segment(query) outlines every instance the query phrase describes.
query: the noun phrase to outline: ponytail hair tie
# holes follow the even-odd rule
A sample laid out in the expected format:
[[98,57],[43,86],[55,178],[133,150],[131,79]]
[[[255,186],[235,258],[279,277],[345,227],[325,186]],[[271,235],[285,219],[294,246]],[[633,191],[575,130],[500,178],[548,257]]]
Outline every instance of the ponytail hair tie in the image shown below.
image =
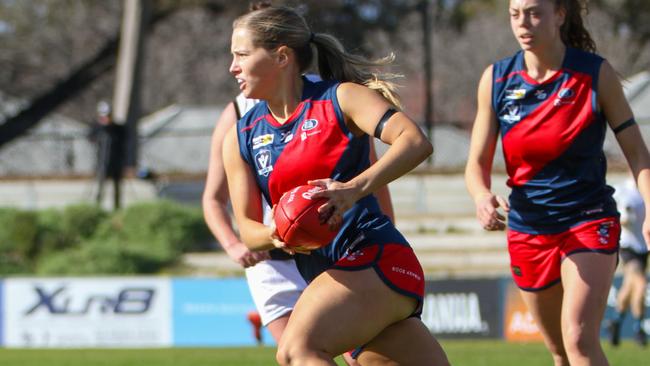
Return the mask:
[[311,32],[310,35],[308,42],[308,43],[312,43],[313,42],[315,37],[315,33]]

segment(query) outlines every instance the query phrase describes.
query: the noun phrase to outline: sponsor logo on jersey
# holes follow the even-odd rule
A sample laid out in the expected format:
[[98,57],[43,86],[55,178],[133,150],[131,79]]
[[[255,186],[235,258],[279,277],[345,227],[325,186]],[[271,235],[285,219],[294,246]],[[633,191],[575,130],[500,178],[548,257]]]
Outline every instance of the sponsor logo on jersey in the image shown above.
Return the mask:
[[307,139],[309,137],[321,133],[321,130],[315,130],[317,131],[306,132],[302,132],[300,136],[301,136],[301,141],[303,141]]
[[517,103],[512,102],[508,102],[505,106],[505,110],[501,117],[501,118],[507,122],[513,123],[516,122],[520,121],[521,118],[520,113],[521,108],[519,104]]
[[396,266],[392,266],[391,270],[394,272],[411,277],[419,281],[422,280],[421,276],[418,274],[410,270],[400,267]]
[[512,89],[504,91],[506,92],[505,99],[510,100],[519,100],[525,98],[526,93],[526,89]]
[[266,134],[262,135],[253,137],[253,141],[252,139],[253,145],[253,150],[255,150],[262,147],[273,143],[274,139],[274,135],[272,134]]
[[535,97],[539,100],[543,100],[547,98],[548,94],[543,90],[536,90],[535,93]]
[[294,135],[292,131],[287,131],[289,132],[285,132],[281,133],[281,137],[280,138],[281,142],[285,143],[285,144],[289,142],[293,139]]
[[574,104],[573,100],[575,96],[575,92],[570,88],[562,88],[558,93],[556,98],[554,101],[554,106],[559,106],[563,105]]
[[265,149],[258,152],[255,156],[255,163],[257,167],[258,176],[259,175],[267,177],[273,169],[271,162],[271,152]]
[[302,132],[303,131],[308,131],[313,129],[317,127],[318,123],[319,122],[315,119],[306,119],[301,127]]

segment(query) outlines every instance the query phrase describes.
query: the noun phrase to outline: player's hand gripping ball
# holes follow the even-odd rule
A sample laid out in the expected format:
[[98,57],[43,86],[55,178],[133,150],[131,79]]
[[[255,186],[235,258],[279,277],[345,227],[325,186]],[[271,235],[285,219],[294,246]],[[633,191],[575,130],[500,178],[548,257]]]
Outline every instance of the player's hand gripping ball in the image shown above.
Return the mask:
[[289,248],[294,247],[311,250],[319,248],[328,244],[334,239],[338,232],[339,227],[333,232],[326,223],[327,218],[318,212],[318,208],[326,202],[327,198],[312,199],[312,194],[323,190],[323,188],[317,186],[303,185],[294,188],[283,194],[275,208],[274,215],[274,219],[279,237]]

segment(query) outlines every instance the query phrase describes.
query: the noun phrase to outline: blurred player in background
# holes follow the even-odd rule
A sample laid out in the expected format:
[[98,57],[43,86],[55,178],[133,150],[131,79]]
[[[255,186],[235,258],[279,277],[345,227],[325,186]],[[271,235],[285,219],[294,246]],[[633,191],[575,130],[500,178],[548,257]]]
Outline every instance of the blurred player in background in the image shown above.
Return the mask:
[[648,247],[643,235],[643,223],[645,219],[645,207],[643,199],[636,186],[634,180],[630,179],[615,187],[614,195],[620,215],[621,228],[620,249],[619,253],[623,268],[623,281],[617,295],[616,310],[614,317],[609,321],[610,343],[615,346],[619,345],[620,339],[620,329],[628,309],[631,311],[633,319],[633,332],[635,341],[640,345],[645,346],[647,342],[646,335],[643,326],[647,282],[646,273],[648,258]]
[[[612,128],[629,164],[646,203],[646,212],[650,199],[650,158],[615,71],[609,63],[595,53],[595,44],[583,25],[582,14],[587,5],[581,0],[509,0],[509,9],[511,28],[522,50],[512,57],[499,61],[486,69],[478,86],[478,110],[473,129],[466,174],[468,190],[475,201],[478,219],[485,230],[503,230],[506,226],[505,218],[497,209],[508,212],[508,243],[512,275],[551,352],[556,365],[608,365],[600,343],[600,328],[617,260],[620,226],[612,189],[605,182],[606,164],[603,146],[607,124]],[[512,193],[508,201],[491,193],[490,176],[495,148],[500,133]],[[647,214],[642,229],[646,240],[650,237],[650,222]]]
[[[304,19],[291,9],[272,7],[255,11],[237,19],[233,26],[231,70],[245,97],[263,99],[229,131],[224,141],[223,155],[233,210],[243,241],[253,251],[284,247],[277,239],[274,225],[263,225],[262,197],[273,206],[283,193],[296,186],[308,183],[326,188],[313,196],[330,199],[321,209],[329,226],[343,225],[334,241],[325,247],[295,256],[298,269],[309,284],[295,306],[279,345],[277,359],[281,365],[335,365],[333,357],[360,345],[358,360],[361,364],[390,363],[410,365],[448,365],[445,354],[419,318],[424,288],[424,275],[415,254],[387,216],[382,214],[373,192],[415,167],[431,153],[431,146],[415,123],[393,106],[378,90],[395,102],[390,85],[364,68],[381,65],[344,52],[338,41],[329,35],[311,32]],[[371,165],[368,158],[371,139],[368,135],[373,135],[392,146],[375,164]],[[318,51],[318,67],[322,82],[313,82],[301,76],[309,67],[314,56],[312,46]]]

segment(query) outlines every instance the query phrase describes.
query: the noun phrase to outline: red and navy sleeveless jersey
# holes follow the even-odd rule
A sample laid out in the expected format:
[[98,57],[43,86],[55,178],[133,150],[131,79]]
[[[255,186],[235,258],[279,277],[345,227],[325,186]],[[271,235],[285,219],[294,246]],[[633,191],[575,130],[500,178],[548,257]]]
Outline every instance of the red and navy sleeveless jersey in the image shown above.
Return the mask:
[[[368,135],[356,136],[346,127],[336,96],[338,82],[328,81],[313,82],[303,77],[304,87],[301,102],[284,124],[279,124],[271,114],[265,101],[256,104],[237,124],[240,154],[251,169],[259,188],[267,201],[275,206],[283,193],[299,185],[307,184],[308,180],[328,178],[343,182],[348,181],[370,166],[369,157],[370,140]],[[377,201],[372,194],[358,201],[343,217],[343,226],[331,244],[313,251],[310,255],[296,255],[296,262],[303,277],[309,281],[353,250],[357,250],[368,244],[388,242],[408,244],[386,216],[382,214]]]
[[542,234],[562,232],[585,221],[617,215],[615,203],[612,197],[613,189],[606,184],[605,177],[607,168],[603,148],[607,124],[597,102],[598,75],[603,59],[597,55],[572,48],[567,48],[561,69],[549,79],[540,83],[529,77],[525,70],[523,50],[493,65],[492,103],[499,125],[508,176],[508,184],[512,189],[510,200],[509,227],[516,231]]

